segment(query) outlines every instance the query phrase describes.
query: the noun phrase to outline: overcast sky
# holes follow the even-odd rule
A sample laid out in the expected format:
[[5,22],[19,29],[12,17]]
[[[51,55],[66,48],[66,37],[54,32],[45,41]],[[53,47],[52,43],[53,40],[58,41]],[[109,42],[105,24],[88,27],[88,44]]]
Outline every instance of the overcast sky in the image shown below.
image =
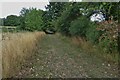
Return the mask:
[[[40,9],[45,10],[45,6],[49,3],[50,0],[0,0],[0,18],[3,18],[9,15],[19,15],[19,13],[23,7],[27,8],[32,7]],[[66,0],[61,0],[62,1],[64,2]],[[80,0],[74,0],[77,1],[82,1]],[[75,1],[73,0],[68,0],[71,1]],[[60,1],[60,0],[56,0],[56,1]]]
[[[12,15],[19,15],[19,13],[23,7],[27,8],[32,7],[40,9],[45,10],[45,6],[49,3],[50,0],[0,0],[0,18],[7,17],[5,16]],[[82,0],[68,0],[71,1],[81,2]],[[103,0],[106,1],[112,1],[110,0]],[[96,1],[101,1],[99,0],[93,0]],[[119,1],[117,0],[111,0],[114,1]],[[89,1],[87,0],[83,0],[84,1]],[[60,0],[56,0],[58,1]]]
[[25,2],[0,2],[0,11],[1,9],[0,14],[0,18],[7,17],[5,16],[12,15],[19,15],[19,13],[23,7],[26,8],[32,7],[40,9],[45,10],[45,7],[48,3],[48,1],[41,2],[43,1],[35,2],[29,2],[23,1]]

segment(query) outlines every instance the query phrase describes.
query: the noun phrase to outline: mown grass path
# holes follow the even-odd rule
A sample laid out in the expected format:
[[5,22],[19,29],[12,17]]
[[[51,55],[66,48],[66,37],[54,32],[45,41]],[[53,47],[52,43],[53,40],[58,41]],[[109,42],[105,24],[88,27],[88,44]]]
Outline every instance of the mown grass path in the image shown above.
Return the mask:
[[22,66],[24,66],[16,77],[20,77],[35,78],[87,78],[93,77],[91,78],[102,78],[117,77],[117,69],[112,67],[112,65],[109,65],[105,63],[104,62],[102,59],[95,56],[93,56],[86,54],[80,50],[80,48],[70,43],[68,39],[67,41],[67,38],[57,35],[46,35],[40,42],[39,50],[37,51],[35,55],[30,58],[27,63]]

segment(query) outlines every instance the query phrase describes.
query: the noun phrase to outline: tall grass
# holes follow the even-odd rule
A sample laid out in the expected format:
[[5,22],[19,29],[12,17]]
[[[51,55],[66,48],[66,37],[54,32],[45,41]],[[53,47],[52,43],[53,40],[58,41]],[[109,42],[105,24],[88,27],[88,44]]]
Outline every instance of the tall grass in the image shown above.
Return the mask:
[[118,55],[119,55],[117,52],[111,53],[112,54],[104,52],[103,47],[98,46],[100,45],[95,45],[90,42],[91,41],[86,41],[85,39],[78,37],[72,37],[71,39],[73,43],[74,44],[78,46],[84,51],[90,55],[97,55],[97,56],[102,58],[109,62],[110,62],[118,64],[118,59],[119,59]]
[[2,47],[2,52],[3,56],[2,54],[3,60],[2,58],[3,62],[2,60],[3,64],[2,62],[3,69],[2,71],[3,75],[3,78],[8,78],[14,76],[16,72],[17,73],[20,70],[22,62],[23,63],[24,63],[26,59],[33,55],[38,48],[39,42],[41,38],[44,34],[43,32],[27,32],[23,33],[5,33],[3,34]]

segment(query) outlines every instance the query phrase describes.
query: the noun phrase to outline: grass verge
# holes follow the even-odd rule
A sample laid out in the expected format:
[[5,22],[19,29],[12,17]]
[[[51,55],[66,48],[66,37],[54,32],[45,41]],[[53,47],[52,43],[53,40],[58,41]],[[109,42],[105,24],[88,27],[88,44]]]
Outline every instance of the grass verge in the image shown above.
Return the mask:
[[83,39],[79,37],[72,37],[71,39],[73,43],[74,44],[80,47],[84,52],[89,54],[90,55],[97,55],[97,56],[102,58],[108,61],[109,62],[118,64],[118,60],[119,56],[118,58],[119,53],[115,52],[116,53],[110,53],[112,54],[104,52],[103,48],[97,45],[94,45],[90,42]]
[[3,66],[2,68],[3,78],[9,78],[13,76],[21,69],[21,65],[25,62],[25,60],[33,55],[37,49],[38,44],[36,44],[40,41],[41,37],[45,34],[42,32],[26,32],[24,33],[3,33],[2,48],[2,66]]

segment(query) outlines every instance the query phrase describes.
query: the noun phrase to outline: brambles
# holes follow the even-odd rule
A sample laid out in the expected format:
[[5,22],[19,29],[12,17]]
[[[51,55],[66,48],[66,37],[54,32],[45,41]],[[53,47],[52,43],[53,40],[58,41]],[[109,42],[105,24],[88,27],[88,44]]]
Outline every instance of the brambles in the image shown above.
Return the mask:
[[117,53],[118,43],[117,45],[118,37],[118,29],[117,25],[118,27],[117,22],[113,21],[107,21],[99,23],[99,27],[97,29],[98,31],[102,31],[104,33],[100,36],[99,41],[99,43],[104,49],[105,50],[110,53],[113,53],[115,50]]

